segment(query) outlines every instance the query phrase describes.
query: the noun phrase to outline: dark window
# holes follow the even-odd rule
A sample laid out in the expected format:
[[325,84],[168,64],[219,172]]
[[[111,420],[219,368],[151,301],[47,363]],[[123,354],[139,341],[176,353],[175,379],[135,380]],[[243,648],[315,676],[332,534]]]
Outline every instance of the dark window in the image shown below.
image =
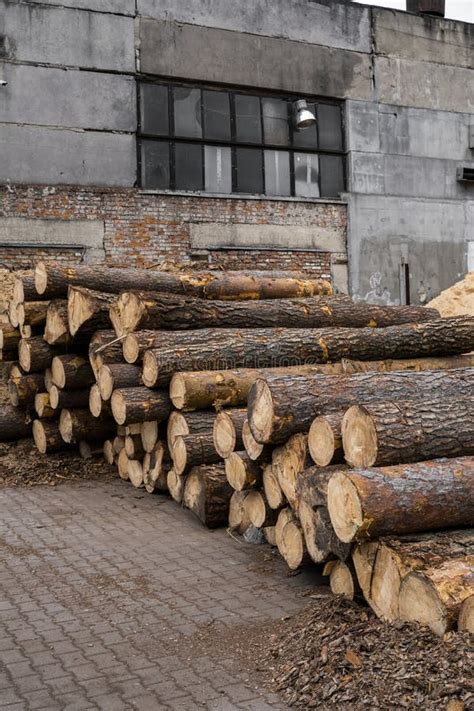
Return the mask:
[[139,137],[141,170],[141,185],[146,188],[191,191],[205,191],[218,194],[242,193],[275,196],[294,196],[303,198],[338,197],[345,188],[345,155],[341,106],[338,102],[307,100],[308,107],[318,119],[315,125],[299,130],[295,126],[295,102],[299,97],[260,96],[225,90],[162,83],[142,82],[139,87],[140,119]]

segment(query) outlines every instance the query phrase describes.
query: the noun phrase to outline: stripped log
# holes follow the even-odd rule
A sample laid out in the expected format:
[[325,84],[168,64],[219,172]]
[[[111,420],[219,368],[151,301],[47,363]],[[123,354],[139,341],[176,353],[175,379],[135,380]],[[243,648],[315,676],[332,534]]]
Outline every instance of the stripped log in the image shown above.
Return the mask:
[[155,446],[152,451],[145,454],[143,462],[143,468],[144,474],[143,479],[145,488],[148,493],[168,493],[167,474],[171,466],[171,461],[168,450],[163,442],[158,442]]
[[213,428],[213,442],[216,451],[221,458],[226,459],[236,450],[241,450],[243,447],[242,432],[242,428],[247,416],[247,409],[230,409],[219,412],[216,416]]
[[20,369],[14,366],[10,372],[10,378],[7,387],[11,404],[15,407],[20,407],[25,408],[34,404],[36,394],[43,391],[44,385],[44,376],[40,373],[23,374]]
[[187,476],[179,476],[172,467],[167,474],[167,484],[168,490],[171,496],[176,503],[182,504],[183,500],[186,480]]
[[110,307],[117,297],[112,294],[92,290],[77,286],[70,286],[68,293],[68,319],[69,331],[73,337],[80,332],[86,332],[91,334],[97,330],[106,328],[110,325],[109,312]]
[[212,434],[202,435],[181,435],[175,438],[172,447],[170,451],[173,462],[173,466],[177,475],[182,475],[187,472],[194,466],[204,464],[216,464],[221,460],[220,456],[215,449]]
[[142,425],[140,434],[143,448],[145,453],[151,453],[155,448],[158,442],[158,437],[159,429],[157,421],[144,421]]
[[174,411],[169,416],[167,427],[167,442],[169,450],[172,450],[174,441],[177,436],[193,434],[194,435],[205,435],[212,434],[214,422],[216,415],[214,412],[205,412],[201,411],[197,412],[184,414],[180,412]]
[[17,440],[24,437],[28,437],[31,433],[31,420],[23,411],[6,403],[2,403],[0,410],[0,441],[3,442]]
[[225,460],[225,471],[227,479],[229,483],[235,491],[239,491],[261,487],[263,474],[262,469],[259,464],[249,458],[245,452],[232,452],[229,457]]
[[463,601],[460,609],[458,621],[458,630],[461,632],[465,631],[474,634],[474,593],[473,593]]
[[275,525],[279,516],[279,512],[271,508],[268,504],[263,493],[256,490],[249,491],[244,503],[246,513],[251,522],[256,528],[260,528]]
[[121,425],[135,423],[140,423],[146,421],[155,421],[160,422],[164,420],[168,417],[170,410],[170,400],[167,392],[163,391],[151,391],[142,387],[115,390],[110,401],[113,415],[117,423]]
[[34,404],[34,408],[39,418],[44,418],[44,419],[56,417],[57,414],[55,410],[51,405],[49,393],[37,393],[35,397]]
[[36,336],[28,339],[22,338],[18,345],[18,353],[20,366],[26,372],[40,372],[51,366],[52,361],[59,351],[45,342],[42,336]]
[[245,507],[245,502],[248,492],[246,491],[234,491],[229,502],[229,509],[228,526],[230,530],[242,535],[244,534],[251,524],[251,522]]
[[51,385],[49,393],[50,402],[51,406],[54,410],[84,408],[89,406],[90,394],[87,389],[79,390],[64,390],[60,389],[55,385]]
[[256,441],[252,434],[247,418],[246,418],[242,426],[242,440],[244,448],[247,454],[252,461],[267,462],[271,457],[273,448],[270,446],[261,444]]
[[285,503],[285,498],[278,482],[278,479],[274,471],[272,464],[267,464],[264,468],[262,477],[263,489],[266,499],[270,507],[276,510],[281,509]]
[[94,333],[89,342],[89,362],[95,374],[98,374],[100,367],[105,364],[119,363],[123,362],[122,341],[115,338],[115,333],[111,330],[101,330]]
[[88,410],[84,409],[69,410],[63,409],[60,416],[59,425],[59,430],[65,442],[69,443],[73,442],[86,441],[93,441],[99,439],[103,441],[115,433],[116,425],[112,419],[106,418],[94,418],[92,414]]
[[67,450],[71,448],[71,445],[65,442],[60,432],[58,422],[50,420],[34,420],[32,429],[34,442],[38,450],[41,454],[46,454]]
[[445,456],[456,457],[474,454],[474,397],[457,398],[453,400],[439,397],[436,399],[395,402],[383,402],[351,407],[344,416],[341,427],[345,460],[354,467],[379,466],[417,461]]
[[93,371],[87,359],[81,356],[73,354],[54,356],[51,365],[52,377],[54,385],[61,389],[71,390],[88,388],[96,383]]
[[274,443],[285,442],[293,433],[307,431],[315,417],[344,410],[355,404],[364,404],[386,400],[396,402],[411,399],[421,400],[433,397],[433,392],[438,397],[471,397],[474,383],[474,369],[469,368],[443,371],[402,372],[384,373],[375,372],[333,376],[316,375],[306,376],[270,376],[256,381],[249,394],[248,407],[248,419],[253,436],[261,443]]
[[229,501],[233,492],[225,476],[224,465],[203,465],[194,467],[186,478],[183,501],[186,507],[190,509],[208,528],[214,528],[226,525],[228,516]]
[[344,460],[341,429],[344,412],[339,412],[320,416],[315,418],[311,424],[308,435],[308,446],[310,454],[315,464],[322,467],[341,462]]
[[97,377],[97,382],[101,397],[104,401],[108,401],[111,397],[114,390],[117,389],[132,387],[137,387],[141,385],[141,369],[137,366],[126,363],[115,363],[113,364],[105,364],[100,367]]

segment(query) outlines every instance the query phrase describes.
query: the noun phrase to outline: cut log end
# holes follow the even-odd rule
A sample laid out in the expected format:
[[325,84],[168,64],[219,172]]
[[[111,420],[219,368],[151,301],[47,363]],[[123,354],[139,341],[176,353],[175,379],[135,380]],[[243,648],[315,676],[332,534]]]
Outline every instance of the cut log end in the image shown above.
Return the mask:
[[146,453],[151,453],[155,447],[158,440],[158,422],[154,421],[146,421],[142,424],[141,433],[141,437],[143,448]]
[[141,461],[137,460],[128,460],[128,464],[127,468],[128,478],[134,487],[138,488],[143,486],[144,476],[143,469],[143,465]]
[[34,276],[35,287],[38,294],[41,295],[45,293],[47,289],[47,269],[45,263],[41,262],[36,265]]
[[237,437],[235,427],[231,417],[225,412],[225,411],[221,411],[216,417],[213,430],[213,439],[215,448],[220,457],[227,459],[234,451],[236,445]]
[[89,408],[92,415],[97,418],[100,417],[102,411],[103,401],[100,393],[99,386],[96,384],[91,387],[89,395]]
[[330,572],[330,588],[334,595],[341,595],[349,600],[353,600],[355,596],[355,589],[353,573],[348,565],[342,561],[336,561]]
[[284,497],[276,475],[271,464],[268,464],[263,471],[263,485],[265,496],[270,507],[275,510],[280,509],[284,503]]
[[334,458],[337,444],[335,439],[334,432],[325,417],[318,417],[312,422],[308,436],[308,445],[311,456],[315,464],[322,467],[330,465]]
[[104,401],[108,401],[111,397],[114,389],[114,380],[112,372],[110,368],[107,364],[103,364],[100,368],[98,374],[97,381],[99,388],[101,397]]
[[25,339],[21,339],[18,345],[18,356],[20,365],[22,369],[26,372],[30,372],[31,366],[31,350],[29,341]]
[[249,492],[243,491],[241,492],[235,491],[230,500],[229,505],[229,528],[234,531],[242,535],[248,529],[251,524],[251,522],[245,507],[245,500]]
[[61,412],[59,423],[59,430],[63,439],[67,443],[71,443],[73,440],[73,421],[72,416],[70,411],[64,408]]
[[403,582],[399,603],[400,607],[400,615],[402,619],[410,621],[415,621],[424,626],[430,627],[434,633],[442,637],[448,628],[448,623],[446,615],[446,609],[435,588],[431,585],[430,581],[424,578],[423,575],[413,572],[408,575]]
[[249,409],[249,423],[252,434],[257,441],[263,443],[268,442],[272,433],[274,412],[271,391],[267,384],[263,379],[258,379],[251,390],[252,405]]
[[128,465],[129,461],[128,457],[124,448],[122,448],[118,454],[117,465],[118,473],[121,479],[128,480],[129,475],[128,470]]
[[264,450],[264,445],[256,441],[252,433],[248,420],[246,420],[242,427],[242,438],[245,450],[250,458],[254,461],[258,460],[262,454]]
[[175,472],[178,476],[182,475],[185,471],[187,466],[187,457],[186,444],[183,436],[176,436],[174,439],[171,452]]
[[348,543],[356,539],[359,532],[363,524],[364,518],[362,508],[357,489],[349,477],[342,472],[336,472],[331,478],[328,483],[327,496],[327,501],[328,509],[332,525],[337,536],[343,542]]
[[178,475],[173,467],[167,474],[167,484],[169,492],[171,496],[176,503],[181,504],[183,499],[184,491],[184,487],[186,478]]
[[111,402],[111,407],[114,418],[119,425],[125,424],[127,417],[127,413],[126,400],[123,393],[120,391],[116,391],[112,393]]
[[186,400],[186,390],[185,381],[182,375],[178,373],[173,375],[170,384],[170,388],[169,390],[171,402],[176,409],[180,410],[184,408]]
[[103,453],[105,461],[109,464],[113,466],[115,459],[115,455],[114,448],[112,440],[105,440],[103,447]]
[[289,521],[283,528],[278,548],[282,556],[290,569],[295,570],[303,564],[305,557],[305,546],[302,531],[298,524],[293,521]]
[[459,615],[458,624],[458,630],[462,632],[468,632],[474,635],[474,594],[472,594],[462,603]]
[[123,340],[123,356],[126,362],[130,364],[136,363],[139,358],[140,352],[140,348],[138,340],[134,334],[130,334]]
[[52,361],[51,366],[52,379],[54,384],[59,388],[62,389],[66,386],[66,375],[64,365],[60,357],[59,356],[55,356]]
[[342,435],[345,459],[352,467],[365,467],[372,466],[375,462],[377,458],[377,435],[374,423],[372,419],[364,407],[355,405],[348,409],[344,416],[342,423]]
[[32,427],[33,439],[36,447],[41,454],[45,454],[47,450],[47,440],[45,430],[42,422],[38,420],[34,420]]
[[153,351],[146,351],[143,357],[143,372],[142,377],[144,385],[148,387],[154,387],[158,380],[159,368],[157,357]]

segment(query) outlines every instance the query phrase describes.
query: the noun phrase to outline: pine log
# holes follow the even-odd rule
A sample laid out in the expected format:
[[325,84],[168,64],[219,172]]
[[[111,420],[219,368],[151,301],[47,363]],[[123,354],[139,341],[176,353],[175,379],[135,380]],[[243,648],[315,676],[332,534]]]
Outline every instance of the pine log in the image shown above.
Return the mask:
[[30,436],[31,432],[31,420],[24,412],[16,407],[6,403],[2,403],[0,410],[0,442],[16,440]]
[[474,456],[454,459],[442,459],[375,469],[360,469],[334,473],[328,485],[328,507],[333,527],[340,539],[346,542],[376,538],[383,535],[398,535],[447,528],[474,525]]
[[343,374],[342,363],[320,365],[306,365],[282,368],[224,370],[175,373],[170,384],[170,396],[174,406],[181,410],[199,410],[217,406],[237,406],[246,405],[249,392],[252,386],[259,377],[264,377],[269,374],[290,375],[313,374],[317,373],[334,374]]
[[465,631],[474,634],[474,593],[471,593],[463,602],[460,609],[458,620],[458,629],[461,633]]
[[411,400],[400,402],[379,402],[362,406],[352,406],[344,416],[341,429],[345,459],[353,467],[377,466],[413,462],[440,457],[460,457],[474,454],[474,397],[457,398],[452,400],[438,397],[435,399]]
[[102,413],[103,407],[102,408],[103,402],[100,393],[98,385],[94,384],[90,389],[89,394],[89,401],[88,403],[91,414],[95,417],[99,417]]
[[168,493],[167,474],[171,466],[171,460],[166,446],[163,442],[158,442],[151,452],[145,454],[143,463],[144,475],[144,484],[145,488],[148,493]]
[[123,362],[122,341],[116,338],[113,330],[102,330],[96,332],[90,339],[88,356],[90,364],[95,374],[97,375],[101,366],[105,364],[119,363]]
[[137,364],[142,363],[145,353],[151,349],[156,350],[173,348],[178,350],[190,344],[194,346],[200,344],[207,344],[212,334],[209,332],[214,329],[203,329],[185,332],[181,331],[161,331],[151,330],[139,331],[127,335],[124,339],[122,336],[123,350],[123,357],[128,364]]
[[279,512],[271,508],[265,498],[263,492],[252,489],[248,494],[244,501],[245,512],[253,525],[258,528],[275,525],[278,518]]
[[402,370],[418,371],[431,370],[447,370],[461,368],[474,367],[474,354],[465,354],[457,356],[453,355],[449,356],[431,357],[400,359],[390,359],[375,361],[360,361],[343,358],[342,363],[343,369],[346,374],[351,374],[363,372],[369,372],[375,370],[379,372],[392,372]]
[[344,412],[322,415],[315,418],[311,424],[308,435],[308,446],[310,454],[315,464],[322,467],[342,462],[344,461],[344,455],[342,445],[342,441],[341,428]]
[[188,508],[209,528],[214,528],[227,525],[229,502],[233,491],[227,481],[223,464],[220,465],[203,465],[194,467],[187,477],[184,492],[184,505]]
[[129,476],[128,469],[128,463],[129,461],[126,453],[124,448],[118,453],[117,462],[117,468],[120,478],[124,480],[128,480]]
[[103,441],[91,441],[93,442],[79,441],[79,453],[82,459],[87,460],[104,456],[103,455]]
[[44,336],[45,341],[51,345],[69,345],[73,338],[69,332],[68,319],[68,304],[67,299],[48,301],[48,306],[45,325]]
[[261,443],[274,443],[285,442],[293,433],[307,431],[315,417],[340,411],[356,404],[366,404],[386,400],[398,402],[408,399],[424,400],[433,397],[433,392],[438,397],[470,397],[474,383],[474,369],[468,368],[443,371],[403,372],[384,373],[374,372],[349,375],[274,376],[270,375],[256,381],[249,394],[248,407],[248,419],[253,436]]
[[34,301],[32,302],[26,302],[18,304],[17,315],[20,328],[26,325],[33,327],[44,327],[46,322],[46,318],[49,301]]
[[366,600],[379,618],[391,621],[400,618],[400,589],[402,581],[412,571],[423,571],[439,564],[446,560],[460,559],[465,560],[467,556],[473,556],[474,536],[472,530],[452,531],[405,536],[395,539],[391,538],[359,544],[353,550],[352,556],[359,584]]
[[22,338],[18,345],[18,353],[20,365],[25,372],[40,372],[51,366],[54,357],[61,352],[54,348],[45,342],[42,336],[36,336],[28,339]]
[[53,386],[52,376],[52,372],[50,367],[45,370],[44,377],[44,388],[46,392],[50,393]]
[[283,527],[279,541],[278,550],[285,561],[290,570],[295,570],[302,566],[309,564],[311,560],[306,548],[303,532],[301,526],[297,520],[291,520]]
[[216,415],[213,428],[213,440],[216,451],[221,458],[226,459],[236,450],[240,451],[243,447],[242,432],[242,428],[247,416],[246,409],[231,408],[233,409],[223,410]]
[[93,371],[87,359],[81,356],[72,354],[55,356],[52,361],[51,367],[53,384],[62,389],[72,390],[88,388],[96,383]]
[[360,591],[354,566],[352,560],[348,558],[345,562],[340,560],[330,562],[330,588],[334,595],[340,595],[350,600],[354,599]]
[[42,392],[44,387],[44,376],[40,373],[21,374],[21,372],[18,368],[14,368],[11,372],[9,381],[7,386],[11,404],[15,407],[20,407],[25,408],[34,404],[35,397],[38,392]]
[[171,496],[176,503],[182,504],[183,500],[186,481],[187,477],[177,475],[174,469],[175,468],[171,468],[167,475],[167,484],[168,490]]
[[137,366],[126,363],[116,363],[112,364],[105,364],[100,367],[97,378],[97,382],[102,400],[107,401],[111,398],[113,391],[117,389],[132,387],[137,387],[141,385],[141,369]]
[[63,451],[70,449],[71,445],[65,442],[62,437],[59,429],[59,425],[57,421],[49,420],[35,420],[33,423],[33,427],[32,431],[35,444],[38,450],[42,454],[48,454],[56,452]]
[[230,272],[225,272],[217,275],[204,286],[202,295],[209,299],[222,300],[273,299],[311,297],[322,295],[331,295],[333,291],[331,284],[327,281],[311,279],[297,279],[285,277],[254,276],[250,273],[246,274],[237,274]]
[[3,351],[4,356],[7,354],[14,354],[18,347],[21,337],[19,330],[10,324],[2,324],[0,331],[0,351]]
[[34,403],[34,407],[37,414],[40,419],[43,418],[43,419],[52,418],[56,417],[57,413],[55,409],[51,407],[50,398],[49,393],[37,393],[35,397]]
[[103,443],[103,453],[105,461],[112,466],[115,462],[116,456],[114,452],[113,445],[113,441],[109,439]]
[[115,390],[110,401],[113,415],[117,423],[121,425],[128,425],[134,423],[140,423],[144,421],[155,421],[160,422],[164,420],[168,417],[170,410],[170,402],[167,392],[163,391],[151,391],[142,387]]
[[114,434],[116,426],[114,420],[107,418],[95,418],[87,409],[78,409],[72,410],[62,409],[59,422],[59,430],[65,442],[69,443],[74,442],[85,441],[104,440]]
[[167,427],[167,440],[168,448],[171,452],[174,441],[177,436],[192,434],[195,435],[205,435],[212,434],[214,422],[216,416],[215,412],[207,412],[201,411],[184,414],[180,412],[172,411],[169,417]]
[[250,459],[262,463],[267,462],[271,459],[273,448],[268,445],[264,445],[256,441],[251,432],[247,417],[246,418],[242,426],[242,442],[245,450]]
[[215,449],[212,434],[205,435],[183,435],[175,438],[172,447],[170,451],[173,462],[173,467],[177,475],[182,475],[190,470],[193,466],[204,464],[216,464],[220,462],[220,456]]
[[273,464],[267,464],[264,468],[262,477],[263,489],[266,499],[270,507],[276,510],[281,509],[285,503],[285,499],[272,465]]
[[140,434],[143,448],[145,453],[149,453],[153,452],[158,442],[158,437],[159,429],[157,421],[144,421],[142,425]]
[[244,534],[251,524],[251,522],[245,507],[245,500],[248,494],[248,491],[234,491],[229,502],[229,509],[228,526],[230,530],[242,535]]
[[128,479],[132,484],[136,488],[140,488],[144,486],[144,475],[143,464],[141,460],[133,460],[129,459],[127,467]]
[[89,406],[89,392],[87,389],[79,390],[64,390],[60,389],[55,385],[51,385],[49,393],[50,402],[51,406],[54,410],[69,409],[84,408]]
[[232,452],[229,457],[225,460],[225,471],[227,479],[229,483],[235,491],[241,491],[261,487],[262,483],[263,473],[259,464],[249,458],[246,452]]
[[144,449],[142,444],[141,435],[129,435],[125,437],[125,450],[129,459],[134,460],[143,460],[145,453]]
[[311,465],[307,444],[307,436],[303,434],[294,434],[288,441],[279,453],[278,451],[272,461],[272,466],[283,494],[290,505],[295,511],[298,507],[297,484],[298,478],[301,473]]
[[13,288],[13,300],[18,304],[28,301],[33,301],[38,300],[38,295],[36,291],[34,274],[26,274],[21,276],[15,276]]
[[275,543],[278,549],[281,544],[282,534],[285,525],[289,522],[291,522],[296,520],[295,514],[293,512],[290,507],[285,507],[280,510],[277,514],[277,519],[275,525]]
[[69,331],[73,337],[80,332],[92,333],[97,330],[106,328],[110,325],[109,310],[112,304],[116,299],[116,295],[92,290],[77,286],[70,286],[68,293],[68,319]]

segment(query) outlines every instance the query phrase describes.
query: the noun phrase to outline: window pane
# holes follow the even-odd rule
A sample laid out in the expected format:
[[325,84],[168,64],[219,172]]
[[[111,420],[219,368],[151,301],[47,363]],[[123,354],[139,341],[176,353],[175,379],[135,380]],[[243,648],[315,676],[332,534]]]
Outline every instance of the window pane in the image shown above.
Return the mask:
[[343,146],[341,111],[339,106],[324,104],[318,104],[318,111],[319,144],[321,148],[328,150],[342,150]]
[[205,187],[206,191],[220,193],[232,193],[231,161],[231,149],[227,147],[211,146],[205,146]]
[[245,148],[236,148],[236,155],[237,183],[236,191],[246,193],[259,194],[263,193],[262,155],[261,149]]
[[170,185],[170,173],[169,168],[170,164],[169,157],[169,143],[165,141],[142,141],[141,146],[141,181],[142,187],[154,189],[169,189]]
[[340,193],[344,191],[344,164],[342,156],[321,155],[320,158],[321,182],[321,195],[324,197],[338,197]]
[[261,143],[262,138],[261,131],[260,98],[255,96],[235,95],[236,140],[241,142],[256,143]]
[[203,90],[204,119],[204,137],[213,140],[222,140],[229,141],[231,137],[230,126],[230,114],[229,97],[227,93],[223,92]]
[[319,172],[318,165],[318,156],[314,154],[296,153],[294,155],[295,183],[295,195],[303,197],[319,197],[319,193],[318,176]]
[[191,144],[175,143],[175,186],[177,190],[203,190],[203,183],[202,146],[199,144]]
[[264,129],[265,143],[270,144],[287,146],[289,142],[288,102],[278,99],[263,99],[262,106],[264,125]]
[[140,84],[140,96],[141,128],[142,132],[157,135],[169,135],[168,93],[168,87],[162,85]]
[[200,89],[191,89],[183,87],[176,87],[173,89],[174,99],[174,120],[175,136],[194,138],[202,138],[201,106],[201,93]]
[[265,150],[265,194],[269,195],[284,196],[289,196],[291,193],[289,154],[285,151]]
[[[316,149],[318,144],[317,135],[317,128],[316,123],[306,128],[298,129],[294,127],[293,134],[293,145],[298,148]],[[308,108],[316,117],[317,115],[316,103],[308,103]],[[293,120],[295,119],[295,115],[293,112]]]

